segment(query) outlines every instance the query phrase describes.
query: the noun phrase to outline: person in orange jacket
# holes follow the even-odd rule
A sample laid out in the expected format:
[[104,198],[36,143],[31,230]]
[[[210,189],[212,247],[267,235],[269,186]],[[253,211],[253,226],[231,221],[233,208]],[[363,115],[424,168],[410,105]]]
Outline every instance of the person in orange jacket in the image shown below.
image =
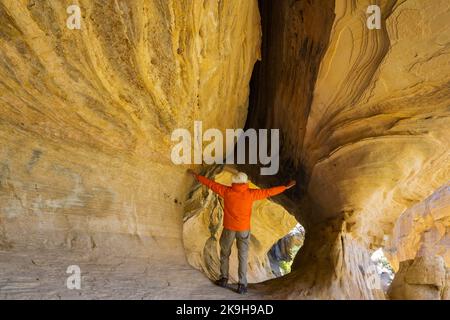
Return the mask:
[[237,292],[244,295],[247,291],[247,281],[246,277],[248,250],[250,235],[250,220],[253,202],[279,194],[292,187],[297,183],[291,180],[286,186],[281,186],[265,189],[250,189],[247,175],[242,171],[232,176],[232,187],[224,185],[197,174],[192,170],[188,168],[188,173],[192,175],[201,183],[209,188],[223,198],[224,202],[223,230],[221,235],[220,242],[221,253],[220,254],[220,279],[215,282],[219,286],[226,287],[228,282],[229,260],[232,245],[235,238],[237,243],[239,264],[238,271],[239,280]]

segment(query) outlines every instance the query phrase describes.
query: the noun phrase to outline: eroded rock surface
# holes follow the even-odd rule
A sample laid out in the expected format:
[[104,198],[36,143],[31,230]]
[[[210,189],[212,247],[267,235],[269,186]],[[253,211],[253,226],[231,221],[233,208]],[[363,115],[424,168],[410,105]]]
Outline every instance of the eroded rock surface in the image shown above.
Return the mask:
[[[259,12],[256,1],[78,1],[82,15],[81,31],[66,28],[67,8],[73,1],[5,1],[0,1],[0,249],[11,254],[1,254],[2,264],[10,260],[9,271],[0,275],[19,279],[31,261],[12,258],[29,249],[45,254],[50,249],[58,250],[60,255],[73,252],[89,256],[100,266],[102,260],[96,256],[116,256],[118,261],[127,263],[128,257],[143,258],[147,267],[164,281],[176,277],[179,269],[191,270],[195,275],[184,274],[185,280],[196,279],[208,288],[210,282],[187,264],[182,242],[183,206],[192,181],[185,173],[186,167],[171,163],[171,132],[178,127],[193,130],[193,120],[202,120],[204,128],[212,127],[220,129],[243,126],[245,122],[250,78],[254,63],[259,58],[260,38]],[[52,292],[67,292],[65,268],[53,269],[58,263],[49,262],[47,280],[54,285]],[[50,297],[32,274],[27,274],[26,281],[33,281],[29,295]],[[61,258],[62,263],[81,264],[85,259],[72,254],[70,259]],[[160,297],[160,285],[148,286],[148,297]],[[14,295],[14,286],[1,286],[1,294]],[[189,297],[191,293],[179,287],[178,297]],[[122,293],[111,291],[110,297],[120,297]],[[84,293],[92,297],[94,292]]]
[[385,250],[394,268],[398,269],[389,294],[391,298],[398,299],[449,299],[448,290],[450,283],[448,282],[450,269],[450,235],[449,230],[450,220],[450,186],[446,185],[438,190],[422,202],[405,211],[397,221],[389,244]]
[[400,262],[400,267],[393,281],[389,290],[389,298],[394,299],[440,300],[443,299],[448,300],[450,297],[448,293],[448,276],[449,270],[445,265],[442,256],[421,256],[411,260],[407,260]]
[[[263,39],[260,72],[273,77],[260,76],[253,79],[252,87],[261,88],[251,97],[252,107],[247,124],[251,127],[280,127],[282,132],[281,170],[283,175],[295,177],[301,182],[296,191],[288,194],[300,207],[300,217],[308,235],[318,235],[315,240],[307,238],[292,267],[298,267],[287,278],[268,282],[266,288],[277,287],[287,297],[377,298],[375,292],[367,287],[369,263],[347,259],[349,252],[365,251],[369,253],[385,244],[386,236],[390,235],[397,220],[404,211],[423,200],[450,180],[449,133],[450,98],[449,75],[450,4],[446,1],[427,2],[411,0],[381,2],[382,26],[381,30],[369,30],[366,25],[368,1],[342,1],[297,2],[290,7],[288,3],[262,8],[262,24],[270,30]],[[279,18],[297,22],[298,26],[289,28],[279,22]],[[255,182],[263,186],[265,181],[261,178]],[[317,59],[321,68],[315,68]]]

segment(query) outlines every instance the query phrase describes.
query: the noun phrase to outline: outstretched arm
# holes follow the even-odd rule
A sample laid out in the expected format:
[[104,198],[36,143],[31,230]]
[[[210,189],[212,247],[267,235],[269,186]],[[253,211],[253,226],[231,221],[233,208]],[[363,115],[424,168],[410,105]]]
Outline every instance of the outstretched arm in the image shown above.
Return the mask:
[[292,187],[295,186],[296,182],[292,180],[285,186],[279,186],[266,189],[255,189],[251,191],[252,195],[255,200],[259,200],[273,196],[279,194]]
[[188,168],[187,172],[192,175],[201,183],[209,188],[214,192],[223,197],[226,192],[228,188],[227,186],[221,184],[207,178],[203,176],[196,174],[193,170],[189,169]]

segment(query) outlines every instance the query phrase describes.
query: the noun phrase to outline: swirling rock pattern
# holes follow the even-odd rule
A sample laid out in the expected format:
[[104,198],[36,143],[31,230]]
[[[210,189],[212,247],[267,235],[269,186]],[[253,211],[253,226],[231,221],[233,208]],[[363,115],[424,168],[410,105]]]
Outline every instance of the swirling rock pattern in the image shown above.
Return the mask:
[[[383,298],[372,290],[360,286],[366,282],[370,261],[360,262],[345,260],[350,250],[372,250],[384,246],[402,212],[424,199],[450,180],[450,154],[449,115],[450,7],[447,1],[381,1],[382,25],[380,30],[369,30],[366,26],[366,10],[372,1],[342,1],[297,2],[290,7],[288,2],[262,12],[262,24],[272,26],[262,43],[262,61],[258,72],[270,74],[274,77],[255,77],[251,87],[264,88],[251,96],[250,126],[263,127],[280,127],[282,131],[281,166],[282,174],[296,178],[301,182],[295,193],[288,194],[300,207],[298,217],[306,229],[308,235],[293,267],[299,268],[285,280],[273,281],[265,285],[270,293],[272,286],[280,288],[281,297]],[[279,17],[297,21],[299,32],[279,26]],[[278,34],[282,35],[273,47],[271,43]],[[314,68],[315,63],[320,60],[320,68]],[[257,117],[261,111],[267,116]],[[340,283],[347,283],[348,291]],[[266,181],[256,180],[261,186]]]
[[[32,290],[22,291],[13,283],[0,290],[2,297],[57,297],[55,291],[65,291],[65,269],[68,264],[76,264],[78,259],[65,258],[77,251],[80,265],[86,256],[117,256],[117,264],[133,267],[125,257],[139,257],[145,261],[142,270],[154,270],[154,285],[147,285],[145,297],[190,296],[192,281],[213,288],[208,279],[187,265],[182,243],[182,219],[184,202],[192,181],[185,173],[185,167],[174,165],[170,159],[172,131],[177,128],[193,129],[193,120],[202,120],[204,128],[212,127],[220,129],[243,126],[246,116],[250,77],[254,63],[260,56],[260,19],[256,1],[127,1],[123,0],[39,1],[16,1],[0,0],[0,247],[11,255],[1,255],[2,273],[8,279],[19,279],[22,252],[40,252],[44,256],[51,249],[60,250],[60,264],[54,254],[49,255],[48,287],[39,286],[30,261],[31,271],[21,275],[31,282]],[[75,3],[80,6],[82,18],[80,31],[66,28],[67,7]],[[109,297],[127,296],[130,292],[112,290]],[[97,262],[85,267],[94,274],[102,263]],[[86,290],[81,297],[95,296],[95,291]],[[131,271],[129,279],[139,278]]]

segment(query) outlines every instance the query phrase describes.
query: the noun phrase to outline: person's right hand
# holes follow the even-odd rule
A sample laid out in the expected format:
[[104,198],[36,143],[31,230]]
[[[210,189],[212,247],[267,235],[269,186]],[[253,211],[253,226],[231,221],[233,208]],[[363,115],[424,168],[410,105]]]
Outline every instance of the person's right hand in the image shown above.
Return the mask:
[[286,186],[286,189],[289,189],[296,185],[296,181],[295,180],[291,180]]

